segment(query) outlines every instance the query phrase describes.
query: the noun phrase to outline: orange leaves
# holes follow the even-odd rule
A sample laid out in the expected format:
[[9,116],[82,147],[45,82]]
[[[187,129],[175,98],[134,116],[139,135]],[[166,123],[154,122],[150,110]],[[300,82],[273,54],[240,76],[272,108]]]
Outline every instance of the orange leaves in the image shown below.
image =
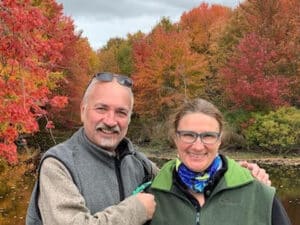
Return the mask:
[[[189,45],[189,39],[186,32],[181,30],[175,24],[172,28],[168,27],[167,29],[162,26],[157,26],[148,37],[139,40],[134,43],[134,58],[136,71],[133,75],[134,82],[134,88],[136,99],[135,110],[139,113],[145,115],[160,115],[170,108],[175,107],[179,99],[181,100],[190,95],[194,91],[187,88],[192,84],[196,84],[206,67],[206,62],[204,58],[192,52]],[[194,76],[196,74],[199,76]]]
[[182,28],[188,31],[188,34],[191,40],[191,46],[196,52],[201,53],[209,53],[210,44],[214,41],[216,41],[216,37],[218,37],[225,25],[227,21],[231,14],[231,9],[223,6],[218,5],[214,5],[210,6],[206,3],[202,3],[200,6],[195,8],[190,11],[185,13],[181,16],[180,25]]
[[67,105],[68,101],[68,98],[64,96],[55,96],[50,100],[50,104],[52,107],[59,108],[63,108]]
[[[61,122],[61,124],[66,124],[66,120],[74,122],[78,124],[80,123],[80,113],[79,108],[82,96],[91,75],[92,75],[96,72],[96,68],[98,64],[96,53],[92,50],[86,38],[79,38],[75,41],[66,46],[63,52],[63,58],[60,63],[59,68],[63,68],[66,75],[65,78],[58,88],[59,92],[63,95],[68,96],[68,101],[69,103],[66,109],[62,111],[62,114],[58,114],[56,110],[52,111],[55,113],[55,122]],[[69,118],[64,118],[66,114]]]
[[157,25],[149,35],[134,42],[134,64],[136,71],[133,75],[135,84],[134,88],[136,99],[135,109],[139,114],[148,115],[161,115],[165,114],[185,98],[195,96],[207,97],[207,93],[217,87],[210,87],[213,82],[209,71],[213,66],[213,55],[217,50],[218,39],[224,28],[227,20],[231,14],[231,10],[226,7],[214,5],[211,7],[204,3],[198,7],[193,9],[189,12],[183,14],[179,24],[172,24],[164,19]]
[[[38,126],[36,121],[33,118],[31,113],[24,109],[22,104],[17,104],[9,101],[1,102],[0,111],[1,112],[0,117],[0,157],[2,157],[10,163],[16,163],[17,157],[16,147],[14,143],[20,133],[30,133],[38,130]],[[3,101],[3,99],[0,100]]]
[[0,156],[7,160],[8,162],[12,164],[17,163],[17,150],[16,145],[12,144],[13,143],[8,144],[2,143],[0,141]]
[[[1,88],[0,93],[0,143],[3,147],[2,156],[10,161],[16,159],[14,141],[18,134],[34,132],[38,130],[38,125],[36,119],[47,114],[45,106],[49,103],[49,97],[51,90],[59,79],[51,72],[55,70],[62,57],[62,52],[67,44],[75,40],[74,29],[72,21],[67,18],[62,16],[62,8],[53,0],[36,1],[26,0],[1,0],[0,5],[0,84]],[[53,97],[51,104],[56,106],[63,107],[66,101],[64,97]]]

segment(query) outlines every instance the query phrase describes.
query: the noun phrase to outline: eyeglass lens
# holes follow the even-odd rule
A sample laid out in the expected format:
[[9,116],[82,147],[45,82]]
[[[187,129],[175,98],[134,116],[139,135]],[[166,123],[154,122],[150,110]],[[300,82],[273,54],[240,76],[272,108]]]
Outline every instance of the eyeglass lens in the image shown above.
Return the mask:
[[99,73],[95,75],[95,76],[97,80],[106,82],[110,82],[115,78],[117,79],[118,83],[124,86],[131,88],[133,85],[133,81],[129,77],[122,75],[107,73]]
[[199,137],[202,143],[207,144],[213,144],[217,142],[220,136],[220,134],[216,132],[206,132],[198,133],[191,131],[177,131],[177,134],[182,141],[188,143],[192,143],[196,142],[197,138]]

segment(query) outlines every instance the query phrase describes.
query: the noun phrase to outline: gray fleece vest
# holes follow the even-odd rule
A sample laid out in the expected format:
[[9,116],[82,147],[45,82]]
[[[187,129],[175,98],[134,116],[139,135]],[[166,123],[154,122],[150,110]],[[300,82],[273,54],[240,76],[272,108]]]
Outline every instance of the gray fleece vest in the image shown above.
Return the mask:
[[[87,207],[90,211],[93,214],[113,205],[117,204],[125,198],[131,195],[136,187],[152,178],[151,165],[150,161],[141,153],[134,150],[132,143],[127,139],[123,139],[117,148],[120,153],[117,157],[113,156],[106,151],[98,147],[89,141],[85,136],[82,128],[68,140],[50,149],[44,154],[39,167],[40,168],[44,159],[51,157],[55,158],[65,165],[72,177],[73,181],[84,198]],[[38,207],[39,180],[36,181],[27,212],[26,219],[26,225],[33,225],[42,224]]]

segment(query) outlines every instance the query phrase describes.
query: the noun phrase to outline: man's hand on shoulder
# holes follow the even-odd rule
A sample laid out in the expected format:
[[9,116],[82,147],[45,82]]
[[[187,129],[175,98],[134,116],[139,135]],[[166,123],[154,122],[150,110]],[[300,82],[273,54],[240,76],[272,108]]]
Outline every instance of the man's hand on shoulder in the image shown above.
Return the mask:
[[241,166],[246,168],[251,171],[252,176],[256,178],[259,181],[269,186],[271,185],[271,182],[269,178],[269,174],[264,170],[266,169],[261,168],[255,163],[250,163],[246,161],[240,161],[239,163]]

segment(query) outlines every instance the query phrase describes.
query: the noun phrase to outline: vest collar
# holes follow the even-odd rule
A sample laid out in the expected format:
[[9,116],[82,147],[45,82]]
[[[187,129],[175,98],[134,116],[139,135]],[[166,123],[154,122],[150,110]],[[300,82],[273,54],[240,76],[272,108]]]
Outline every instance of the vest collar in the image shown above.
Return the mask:
[[125,155],[132,154],[133,152],[133,148],[132,144],[129,139],[125,138],[122,140],[121,141],[114,152],[108,151],[98,146],[89,140],[86,135],[82,126],[77,133],[80,144],[84,146],[87,150],[98,157],[116,158],[120,159],[124,157]]

